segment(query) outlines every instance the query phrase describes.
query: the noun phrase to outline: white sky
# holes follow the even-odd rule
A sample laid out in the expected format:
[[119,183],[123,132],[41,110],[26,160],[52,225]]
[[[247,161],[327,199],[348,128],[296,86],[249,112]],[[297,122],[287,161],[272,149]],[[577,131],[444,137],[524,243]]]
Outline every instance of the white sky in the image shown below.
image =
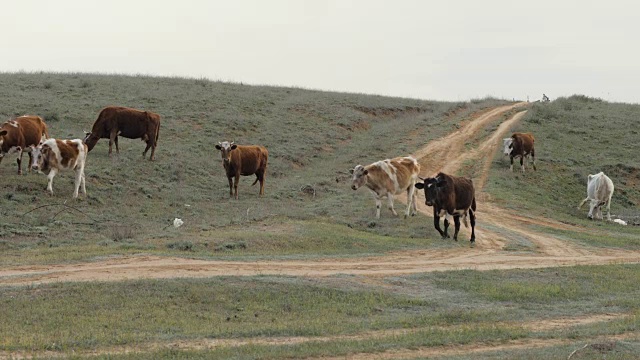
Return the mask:
[[613,101],[640,103],[640,2],[620,0],[599,1],[547,0],[531,2],[500,0],[326,0],[190,0],[174,1],[152,0],[14,0],[0,3],[0,72],[37,71],[114,73],[193,77],[253,84],[263,84],[441,100],[465,100],[487,96],[537,100],[545,93],[552,98],[581,94]]

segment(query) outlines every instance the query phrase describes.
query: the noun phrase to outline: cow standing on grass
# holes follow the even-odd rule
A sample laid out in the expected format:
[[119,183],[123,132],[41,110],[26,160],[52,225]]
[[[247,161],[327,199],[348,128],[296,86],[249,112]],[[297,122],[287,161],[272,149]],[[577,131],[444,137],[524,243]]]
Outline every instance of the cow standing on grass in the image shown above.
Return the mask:
[[[455,225],[455,232],[453,237],[456,242],[460,227],[460,216],[463,216],[465,227],[468,227],[467,215],[469,217],[472,231],[470,241],[473,246],[475,239],[475,217],[476,205],[474,187],[471,180],[463,177],[456,177],[439,172],[434,178],[429,178],[423,179],[424,183],[416,183],[415,187],[419,189],[424,189],[425,195],[425,205],[433,207],[434,225],[436,230],[439,232],[443,239],[449,238],[448,232],[449,222],[447,216],[453,216]],[[441,216],[445,216],[444,223],[444,231],[441,230],[439,221]]]
[[47,189],[53,196],[52,183],[53,179],[59,171],[68,169],[75,170],[75,185],[73,197],[77,199],[80,185],[85,196],[86,196],[85,178],[84,169],[86,161],[86,156],[88,152],[88,147],[81,139],[67,140],[47,139],[33,149],[33,160],[31,166],[33,170],[46,173],[48,172],[48,182]]
[[602,206],[606,205],[607,211],[607,220],[611,222],[610,209],[611,201],[614,190],[614,185],[610,178],[602,172],[594,175],[590,174],[588,175],[587,186],[587,197],[579,204],[578,209],[582,207],[584,203],[590,200],[590,209],[588,215],[588,219],[603,219],[601,210]]
[[128,108],[111,106],[103,109],[94,123],[91,132],[87,132],[84,141],[87,145],[90,152],[100,138],[109,138],[109,157],[112,153],[112,144],[115,143],[116,151],[119,154],[118,140],[118,136],[122,136],[126,138],[135,139],[139,138],[147,144],[142,156],[145,158],[147,151],[151,148],[150,160],[155,160],[155,151],[159,136],[160,120],[160,116],[156,113]]
[[49,137],[47,126],[41,117],[32,115],[25,115],[6,122],[0,126],[0,163],[6,154],[18,153],[17,161],[18,169],[18,174],[21,175],[22,171],[21,165],[23,152],[28,152],[29,156],[29,162],[32,162],[32,148],[40,143],[42,139],[45,139]]
[[268,152],[265,147],[257,145],[238,145],[233,142],[219,142],[215,148],[221,151],[221,155],[223,160],[223,165],[228,179],[230,190],[230,195],[238,199],[238,185],[240,176],[247,176],[255,174],[257,178],[252,185],[253,187],[259,180],[260,186],[259,195],[264,195],[264,184],[268,159]]
[[386,197],[388,201],[388,207],[392,213],[396,216],[398,215],[394,208],[394,195],[398,195],[406,191],[407,195],[407,207],[405,213],[405,218],[409,216],[417,214],[415,187],[421,167],[415,158],[409,156],[391,159],[381,160],[366,166],[358,165],[349,171],[352,175],[352,189],[356,190],[364,185],[370,190],[374,197],[376,204],[376,218],[380,219],[381,199]]
[[533,135],[529,133],[514,133],[511,137],[503,139],[504,154],[509,156],[511,164],[510,169],[513,172],[513,158],[520,157],[521,170],[524,174],[525,169],[524,166],[524,158],[530,155],[532,159],[533,169],[536,170],[534,144],[535,140]]

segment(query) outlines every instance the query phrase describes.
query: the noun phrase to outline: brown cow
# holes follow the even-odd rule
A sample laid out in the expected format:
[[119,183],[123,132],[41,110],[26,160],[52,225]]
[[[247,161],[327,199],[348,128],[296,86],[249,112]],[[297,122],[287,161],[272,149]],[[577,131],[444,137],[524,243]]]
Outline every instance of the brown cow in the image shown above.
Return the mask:
[[53,179],[60,170],[69,169],[75,170],[76,174],[73,198],[78,198],[79,187],[82,186],[83,195],[86,195],[84,167],[86,162],[86,156],[88,152],[88,146],[80,139],[69,140],[47,139],[33,149],[33,158],[31,166],[35,171],[48,172],[48,182],[47,189],[53,196],[52,183]]
[[531,155],[533,167],[536,171],[535,158],[535,153],[534,144],[535,140],[533,135],[529,133],[515,133],[509,138],[502,139],[504,140],[504,154],[510,156],[511,166],[510,168],[513,172],[513,159],[516,157],[520,157],[520,163],[522,172],[525,172],[524,163],[524,158],[529,155]]
[[[247,176],[255,174],[257,178],[252,185],[260,181],[260,188],[259,195],[264,195],[264,183],[268,159],[268,152],[265,147],[257,145],[251,145],[243,146],[225,141],[215,145],[215,148],[221,151],[224,166],[228,179],[230,190],[230,196],[234,196],[238,200],[238,185],[240,176]],[[235,183],[231,180],[235,177]],[[233,191],[235,188],[235,196]]]
[[25,115],[6,122],[0,126],[0,163],[6,154],[17,152],[18,154],[17,162],[18,166],[18,175],[22,174],[21,164],[23,152],[28,152],[31,163],[32,157],[32,147],[37,146],[43,138],[45,139],[49,137],[47,126],[41,117],[33,115]]
[[405,218],[410,215],[415,215],[417,211],[416,204],[415,186],[420,170],[420,166],[415,158],[409,156],[405,157],[400,157],[378,161],[366,166],[358,165],[349,171],[352,175],[352,189],[357,190],[360,186],[365,186],[370,190],[374,197],[376,204],[376,218],[380,218],[381,199],[386,197],[388,202],[388,207],[393,214],[397,216],[394,206],[394,195],[398,195],[406,191],[407,195],[407,207],[405,213]]
[[159,135],[160,121],[160,116],[156,113],[123,107],[116,107],[112,106],[103,109],[94,123],[91,132],[86,134],[84,141],[87,145],[90,152],[100,138],[109,138],[109,156],[112,152],[112,145],[115,141],[116,151],[119,154],[118,140],[118,136],[122,136],[126,138],[135,139],[139,138],[147,144],[143,154],[144,159],[148,150],[152,149],[150,160],[155,160],[155,151]]
[[[468,228],[467,215],[469,216],[472,230],[470,241],[472,245],[475,241],[475,217],[476,205],[474,188],[471,180],[463,177],[457,177],[448,175],[441,172],[433,178],[429,178],[423,179],[425,183],[416,183],[415,187],[419,189],[424,189],[425,195],[425,204],[434,208],[434,226],[444,240],[450,236],[447,234],[449,223],[447,216],[453,216],[455,225],[454,239],[456,242],[460,227],[460,216],[463,216],[464,225]],[[439,223],[440,216],[445,216],[444,223],[444,231],[441,230]]]

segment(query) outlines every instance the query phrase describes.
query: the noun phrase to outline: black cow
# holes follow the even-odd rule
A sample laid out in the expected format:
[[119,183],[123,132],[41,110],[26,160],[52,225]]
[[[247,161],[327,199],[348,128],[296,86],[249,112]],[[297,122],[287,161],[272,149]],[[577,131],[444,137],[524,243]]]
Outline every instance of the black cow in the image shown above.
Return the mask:
[[[473,184],[470,179],[448,175],[441,172],[434,178],[421,179],[425,182],[415,184],[416,188],[425,190],[425,204],[434,208],[434,223],[435,229],[439,232],[443,239],[449,238],[448,231],[449,222],[446,216],[454,216],[455,232],[453,237],[456,242],[460,227],[460,216],[464,216],[465,227],[468,227],[467,214],[469,215],[472,231],[470,241],[472,245],[475,241],[475,218],[476,204]],[[444,231],[441,230],[439,222],[441,216],[445,216],[444,223]]]

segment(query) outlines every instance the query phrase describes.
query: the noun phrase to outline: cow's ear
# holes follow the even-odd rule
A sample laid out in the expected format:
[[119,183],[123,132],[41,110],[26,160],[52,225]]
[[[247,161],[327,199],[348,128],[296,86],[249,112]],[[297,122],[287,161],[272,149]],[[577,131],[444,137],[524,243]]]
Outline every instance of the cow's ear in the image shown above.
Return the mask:
[[416,183],[415,186],[417,189],[422,189],[424,188],[424,184],[422,183]]
[[222,150],[222,147],[219,145],[215,145],[215,148],[219,150]]
[[364,170],[363,174],[366,175],[368,175],[369,171],[368,173],[368,170]]
[[237,148],[237,146],[238,145],[234,144],[232,145],[231,145],[230,149],[233,150]]
[[1,130],[0,132],[0,136],[3,136],[7,134],[8,133],[7,130]]

